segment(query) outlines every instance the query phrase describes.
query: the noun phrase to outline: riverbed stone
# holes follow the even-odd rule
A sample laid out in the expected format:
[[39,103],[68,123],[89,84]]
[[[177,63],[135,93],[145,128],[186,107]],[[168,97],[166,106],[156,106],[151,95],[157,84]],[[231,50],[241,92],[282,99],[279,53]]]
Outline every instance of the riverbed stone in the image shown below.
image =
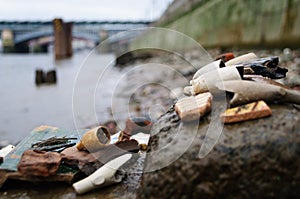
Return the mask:
[[22,175],[27,176],[41,176],[46,177],[50,176],[55,175],[58,169],[62,159],[61,154],[54,152],[36,151],[30,150],[26,150],[23,154],[18,165],[18,170]]
[[[207,130],[211,124],[213,113],[201,119],[199,123],[182,123],[176,115],[173,108],[160,117],[151,130],[152,135],[144,167],[145,172],[142,177],[142,182],[137,193],[137,198],[168,198],[170,195],[173,198],[271,198],[294,198],[300,195],[300,123],[300,111],[294,106],[290,104],[270,104],[273,114],[271,117],[223,126],[223,131],[217,143],[209,154],[203,158],[199,158],[199,150],[204,141]],[[165,166],[163,159],[172,156],[176,157],[173,162]],[[188,145],[181,156],[182,147],[187,144]],[[218,108],[220,102],[214,102]],[[187,142],[191,137],[193,138],[191,142]],[[157,165],[161,165],[160,169]]]

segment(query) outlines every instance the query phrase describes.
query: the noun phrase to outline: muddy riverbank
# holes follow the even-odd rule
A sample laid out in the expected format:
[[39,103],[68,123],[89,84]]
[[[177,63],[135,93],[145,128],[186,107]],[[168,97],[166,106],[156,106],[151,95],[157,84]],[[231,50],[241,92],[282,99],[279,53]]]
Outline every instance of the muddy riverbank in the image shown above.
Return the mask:
[[[148,116],[155,124],[151,131],[152,136],[149,150],[145,159],[144,155],[137,161],[137,165],[128,175],[122,183],[102,189],[96,190],[81,196],[77,196],[70,184],[44,183],[38,184],[10,181],[0,190],[0,198],[37,198],[41,196],[45,198],[126,198],[152,198],[172,196],[176,197],[199,198],[219,197],[223,198],[261,196],[274,197],[278,195],[284,197],[293,197],[299,195],[299,153],[300,149],[299,130],[300,111],[298,106],[287,104],[271,104],[273,115],[267,118],[236,124],[224,126],[222,135],[211,153],[203,159],[199,159],[199,150],[211,121],[211,113],[204,117],[198,125],[190,124],[186,125],[181,123],[174,111],[170,108],[182,93],[180,89],[187,85],[191,77],[184,72],[194,69],[190,63],[186,62],[185,58],[192,60],[195,65],[201,65],[201,58],[191,51],[182,56],[166,54],[141,61],[139,60],[133,64],[119,69],[124,75],[115,82],[112,93],[111,109],[106,109],[105,115],[110,115],[110,119],[114,119],[117,123],[118,128],[123,129],[127,118],[133,116]],[[288,77],[280,81],[298,90],[300,84],[299,80],[300,56],[299,51],[277,49],[279,50],[254,50],[258,57],[271,56],[280,56],[280,65],[289,68]],[[164,161],[159,162],[156,157],[149,153],[157,151],[160,158],[169,157],[174,158],[168,165],[164,165]],[[161,169],[141,174],[142,169],[150,170],[161,163]],[[223,52],[216,49],[209,51],[212,58]],[[243,54],[251,50],[232,50],[235,55]],[[216,101],[215,106],[220,106],[224,103]],[[96,105],[101,103],[100,99]]]
[[[271,103],[272,116],[262,119],[233,124],[222,125],[214,120],[215,114],[219,115],[224,104],[222,99],[214,99],[212,104],[216,107],[213,112],[201,119],[199,123],[182,123],[172,107],[167,113],[160,117],[152,129],[151,145],[145,163],[144,171],[150,171],[143,174],[141,186],[138,190],[138,198],[163,198],[172,196],[172,198],[297,198],[300,194],[299,190],[300,170],[299,164],[300,160],[300,150],[299,129],[300,113],[298,105]],[[260,50],[254,51],[259,57],[272,56],[280,56],[280,65],[289,68],[288,77],[280,81],[298,90],[299,86],[299,51],[292,51],[285,49],[284,51],[276,50]],[[222,133],[218,141],[208,154],[201,158],[201,150],[204,144],[215,141],[206,134],[212,126],[215,134],[221,127]],[[239,51],[234,54],[243,54],[248,51]],[[217,55],[220,51],[211,51]]]

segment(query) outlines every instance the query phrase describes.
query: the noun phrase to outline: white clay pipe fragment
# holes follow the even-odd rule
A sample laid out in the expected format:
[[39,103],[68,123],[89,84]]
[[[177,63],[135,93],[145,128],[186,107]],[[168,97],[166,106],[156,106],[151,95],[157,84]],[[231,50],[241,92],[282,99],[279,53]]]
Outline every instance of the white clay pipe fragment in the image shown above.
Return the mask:
[[137,141],[140,147],[140,149],[145,150],[147,149],[150,138],[150,134],[147,134],[140,132],[136,134],[132,136],[131,135],[131,139],[133,139]]
[[202,75],[208,72],[210,72],[216,70],[220,68],[225,67],[225,66],[224,62],[220,59],[218,60],[217,60],[206,65],[200,68],[194,75],[192,79],[196,79]]
[[2,148],[0,151],[0,157],[4,157],[3,158],[9,154],[15,147],[16,146],[11,145],[7,145],[7,146]]
[[263,100],[267,102],[272,102],[276,101],[281,102],[300,104],[300,92],[293,90],[284,88],[280,86],[269,84],[250,81],[240,80],[234,80],[230,81],[226,81],[217,83],[217,87],[222,90],[228,91],[234,93],[233,97],[230,101],[230,105],[233,106],[241,105],[259,100]]
[[119,137],[121,133],[121,131],[118,132],[113,135],[111,135],[111,137],[110,144],[114,144],[118,142],[119,141]]
[[223,67],[225,68],[220,68],[216,70],[209,72],[205,73],[197,78],[190,81],[191,87],[189,87],[191,94],[194,95],[201,93],[208,92],[208,91],[212,92],[216,91],[216,83],[221,81],[234,80],[241,80],[241,76],[237,68],[235,67]]
[[92,174],[84,179],[73,184],[73,187],[78,194],[82,194],[92,190],[94,189],[121,182],[122,179],[120,178],[117,179],[115,176],[116,171],[125,163],[132,157],[132,154],[125,154],[123,155],[118,157],[110,161],[97,170]]
[[240,63],[251,60],[259,58],[255,55],[255,54],[251,52],[252,53],[248,53],[237,57],[230,60],[226,62],[225,63],[226,66],[233,66]]

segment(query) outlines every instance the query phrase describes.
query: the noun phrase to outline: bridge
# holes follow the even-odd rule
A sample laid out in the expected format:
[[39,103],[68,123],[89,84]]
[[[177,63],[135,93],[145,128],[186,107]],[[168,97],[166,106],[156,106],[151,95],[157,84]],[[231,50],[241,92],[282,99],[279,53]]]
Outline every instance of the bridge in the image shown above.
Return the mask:
[[[31,44],[47,46],[53,44],[54,38],[53,21],[0,21],[0,32],[8,31],[11,32],[12,38],[11,36],[12,41],[8,42],[9,44],[13,46],[15,52],[24,52],[28,51],[30,43]],[[96,45],[106,38],[117,33],[129,30],[143,28],[147,27],[151,22],[149,21],[74,21],[73,24],[72,33],[73,41],[76,40],[91,42]],[[6,44],[7,46],[7,41],[3,41],[3,33],[2,35],[2,44],[4,48]],[[49,38],[43,40],[40,38]]]

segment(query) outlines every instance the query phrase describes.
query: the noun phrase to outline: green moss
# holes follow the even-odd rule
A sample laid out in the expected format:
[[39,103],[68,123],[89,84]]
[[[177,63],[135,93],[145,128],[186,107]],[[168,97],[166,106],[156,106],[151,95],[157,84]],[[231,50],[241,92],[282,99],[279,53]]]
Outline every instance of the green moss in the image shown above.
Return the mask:
[[[300,35],[300,0],[279,0],[275,1],[267,0],[211,0],[207,0],[194,7],[188,12],[169,20],[168,23],[164,24],[162,27],[178,31],[194,39],[204,46],[227,46],[227,47],[239,45],[267,45],[271,46],[276,43],[276,47],[280,44],[285,47],[291,44],[300,46],[299,33]],[[158,32],[157,35],[146,36],[153,42],[162,43],[166,42],[169,38],[164,38]],[[181,47],[180,41],[175,40],[173,46]],[[141,38],[140,45],[144,42]]]

